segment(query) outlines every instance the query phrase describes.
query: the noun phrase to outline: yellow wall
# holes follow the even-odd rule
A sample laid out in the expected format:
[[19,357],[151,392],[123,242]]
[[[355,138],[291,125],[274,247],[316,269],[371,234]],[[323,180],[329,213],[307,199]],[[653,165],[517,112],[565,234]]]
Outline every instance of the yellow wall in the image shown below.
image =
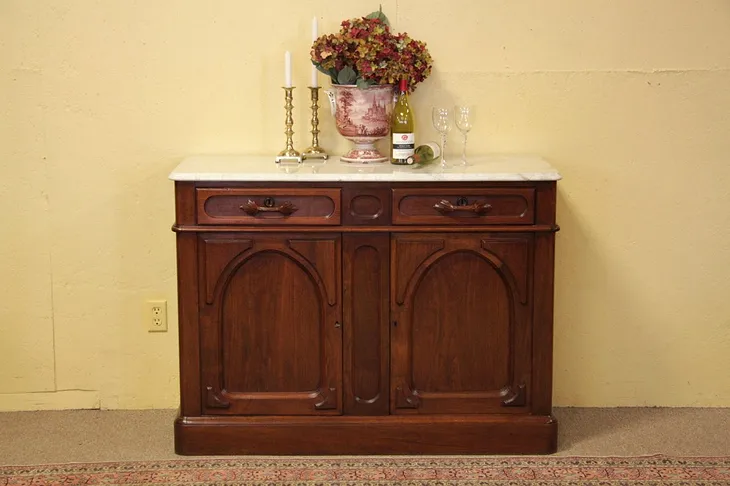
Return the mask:
[[[333,0],[270,0],[266,2],[170,0],[0,0],[0,337],[0,409],[176,407],[178,390],[172,183],[165,177],[184,155],[203,153],[273,153],[282,147],[283,51],[294,52],[296,141],[301,148],[306,141],[309,27],[312,15],[320,15],[320,32],[334,31],[340,20],[376,9],[378,3]],[[530,152],[544,155],[561,171],[556,282],[555,404],[582,406],[730,406],[730,23],[728,0],[454,0],[385,0],[382,7],[397,28],[427,42],[435,60],[435,74],[412,96],[422,139],[436,139],[429,121],[430,106],[438,101],[475,103],[478,116],[471,143],[473,151]],[[141,302],[149,297],[169,299],[170,333],[148,334],[141,323]],[[345,147],[324,110],[322,144],[335,151]]]

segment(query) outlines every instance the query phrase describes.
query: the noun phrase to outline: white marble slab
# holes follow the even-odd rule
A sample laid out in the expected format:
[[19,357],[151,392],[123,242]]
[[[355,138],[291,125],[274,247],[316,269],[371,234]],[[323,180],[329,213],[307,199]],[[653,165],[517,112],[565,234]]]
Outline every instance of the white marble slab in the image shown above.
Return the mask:
[[425,182],[448,181],[555,181],[561,179],[561,175],[543,159],[537,156],[525,155],[490,155],[471,158],[468,167],[455,166],[443,170],[438,161],[426,167],[408,166],[399,166],[388,163],[362,165],[340,162],[339,157],[332,157],[325,162],[319,161],[306,161],[300,165],[285,165],[275,164],[273,156],[243,155],[201,155],[186,158],[170,173],[169,178],[176,181],[274,181],[278,182],[291,181],[332,182],[351,181],[357,182],[378,181],[418,181]]

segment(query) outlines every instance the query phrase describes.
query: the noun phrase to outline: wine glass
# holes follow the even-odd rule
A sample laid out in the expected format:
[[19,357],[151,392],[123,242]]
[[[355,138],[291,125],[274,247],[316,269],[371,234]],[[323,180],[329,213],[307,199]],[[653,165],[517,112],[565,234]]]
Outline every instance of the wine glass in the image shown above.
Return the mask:
[[443,169],[447,167],[447,162],[445,158],[445,148],[447,135],[451,129],[451,114],[449,108],[435,107],[432,110],[432,119],[434,128],[441,134],[441,168]]
[[455,106],[455,124],[463,136],[463,146],[461,160],[461,166],[468,166],[466,155],[467,136],[473,125],[473,108],[466,106]]

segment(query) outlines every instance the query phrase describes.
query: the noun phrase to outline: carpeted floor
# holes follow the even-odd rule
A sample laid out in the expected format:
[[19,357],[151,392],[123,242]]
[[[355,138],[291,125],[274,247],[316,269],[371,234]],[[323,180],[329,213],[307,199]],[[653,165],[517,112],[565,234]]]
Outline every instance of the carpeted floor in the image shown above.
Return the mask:
[[548,485],[552,486],[599,485],[730,486],[730,409],[677,409],[655,408],[593,409],[564,408],[554,410],[559,422],[559,452],[552,456],[530,457],[468,456],[273,457],[187,458],[174,455],[172,427],[175,410],[135,411],[73,411],[0,413],[0,467],[0,486],[43,485],[135,485],[182,486],[264,484],[480,484],[495,486]]
[[[181,457],[174,454],[172,425],[176,412],[172,410],[147,410],[143,411],[74,411],[12,412],[0,413],[0,464],[17,465],[81,462],[176,459]],[[616,408],[555,408],[555,414],[559,421],[559,456],[632,456],[662,454],[677,456],[730,456],[730,409]]]

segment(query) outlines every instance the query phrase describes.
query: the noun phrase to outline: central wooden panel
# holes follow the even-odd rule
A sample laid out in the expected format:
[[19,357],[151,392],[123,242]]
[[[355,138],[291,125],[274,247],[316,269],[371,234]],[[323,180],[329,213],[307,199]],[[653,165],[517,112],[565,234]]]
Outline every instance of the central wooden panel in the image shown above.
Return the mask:
[[320,377],[319,362],[321,334],[319,327],[322,320],[320,310],[320,298],[312,280],[291,258],[276,252],[263,252],[253,256],[239,268],[227,288],[223,300],[223,340],[224,387],[230,392],[246,392],[311,391],[317,388]]
[[446,256],[439,260],[428,270],[413,296],[412,344],[413,354],[412,364],[414,385],[420,392],[474,392],[500,389],[509,382],[509,304],[507,292],[504,284],[494,268],[481,257],[471,252],[458,252]]
[[370,305],[376,302],[382,291],[380,287],[379,274],[372,269],[379,268],[380,256],[377,250],[370,246],[362,246],[355,251],[353,266],[353,273],[355,285],[352,291],[361,297],[353,303],[353,336],[354,342],[352,359],[353,363],[352,375],[353,389],[356,393],[358,400],[367,402],[376,399],[380,389],[379,363],[382,358],[380,354],[380,337],[377,332],[377,324],[380,320],[380,313],[377,305]]
[[385,234],[358,236],[347,235],[344,240],[344,262],[345,328],[344,332],[345,378],[345,412],[349,414],[366,415],[383,415],[388,413],[388,377],[389,331],[388,327],[389,309],[388,303],[389,287],[389,236]]

